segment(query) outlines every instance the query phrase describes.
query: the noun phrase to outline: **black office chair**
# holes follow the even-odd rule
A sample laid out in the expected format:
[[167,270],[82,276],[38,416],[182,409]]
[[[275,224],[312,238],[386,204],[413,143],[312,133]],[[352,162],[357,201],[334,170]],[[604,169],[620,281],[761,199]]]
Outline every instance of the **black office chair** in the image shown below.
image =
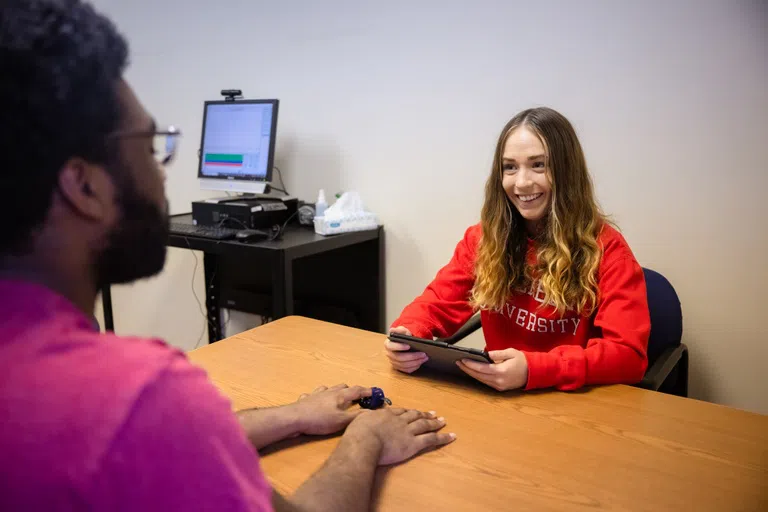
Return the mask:
[[648,347],[648,355],[649,367],[643,379],[637,386],[642,388],[660,391],[684,397],[688,397],[688,373],[689,359],[687,346],[681,342],[683,327],[682,310],[678,296],[670,282],[660,274],[652,270],[644,268],[651,322],[651,329]]
[[[688,350],[686,345],[681,342],[682,334],[682,313],[680,301],[671,283],[660,274],[652,270],[644,268],[651,323],[651,329],[648,347],[649,365],[643,380],[635,386],[647,389],[659,391],[684,397],[688,396]],[[455,343],[482,327],[480,315],[476,314],[453,335],[443,341],[450,343]]]

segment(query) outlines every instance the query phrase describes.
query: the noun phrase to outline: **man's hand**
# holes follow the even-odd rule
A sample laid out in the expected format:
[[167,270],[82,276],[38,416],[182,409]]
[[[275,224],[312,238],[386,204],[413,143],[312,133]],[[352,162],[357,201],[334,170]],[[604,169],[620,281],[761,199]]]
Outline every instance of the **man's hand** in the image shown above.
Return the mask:
[[[403,343],[397,343],[385,338],[385,344],[386,354],[392,366],[399,371],[407,373],[411,373],[417,370],[422,364],[428,360],[428,356],[422,352],[408,352],[411,347]],[[390,332],[411,336],[411,332],[406,328],[401,326],[390,329]]]
[[300,427],[300,433],[311,435],[323,435],[332,434],[342,430],[354,419],[366,410],[360,408],[349,410],[354,401],[371,396],[372,392],[371,388],[366,388],[359,386],[349,387],[345,384],[339,384],[330,388],[323,386],[317,388],[310,394],[302,394],[298,401],[290,405],[297,416]]
[[436,418],[434,413],[426,413],[415,410],[408,410],[400,408],[389,408],[368,412],[360,416],[351,423],[344,436],[347,439],[353,439],[358,446],[378,446],[379,450],[378,461],[379,465],[386,465],[398,463],[410,458],[426,449],[447,444],[456,439],[456,435],[452,433],[437,433],[446,425],[445,418]]
[[344,429],[351,421],[365,410],[360,408],[349,409],[353,402],[363,397],[371,396],[373,390],[357,386],[350,388],[345,384],[340,384],[330,388],[322,386],[311,393],[302,395],[297,402],[285,406],[238,411],[237,417],[253,445],[258,450],[272,443],[304,434],[323,435],[331,434]]
[[494,362],[493,364],[488,364],[466,359],[456,362],[460,369],[472,377],[499,391],[518,389],[526,386],[528,379],[528,367],[526,358],[523,352],[512,348],[495,352],[490,350],[489,355]]
[[377,466],[401,462],[426,449],[450,443],[456,438],[455,434],[437,433],[445,424],[444,418],[435,418],[434,414],[396,408],[389,408],[373,411],[366,410],[350,424],[335,450],[320,470],[301,486],[292,496],[285,498],[275,491],[273,498],[274,509],[279,512],[312,511],[365,511],[370,509],[372,489]]

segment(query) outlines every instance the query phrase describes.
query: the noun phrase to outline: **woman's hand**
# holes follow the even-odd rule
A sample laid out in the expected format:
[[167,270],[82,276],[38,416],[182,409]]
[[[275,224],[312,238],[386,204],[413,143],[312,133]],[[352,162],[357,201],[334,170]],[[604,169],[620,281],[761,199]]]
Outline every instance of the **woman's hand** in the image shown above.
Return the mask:
[[[422,352],[407,352],[411,349],[408,345],[391,341],[386,339],[384,345],[386,350],[386,354],[394,368],[398,370],[409,374],[417,370],[428,358],[426,354]],[[390,330],[391,333],[396,333],[411,336],[411,332],[406,328],[401,325]]]
[[512,348],[495,352],[490,350],[489,355],[494,362],[493,364],[483,363],[466,359],[456,362],[460,369],[472,377],[499,391],[518,389],[526,386],[528,378],[528,367],[526,358],[523,352]]

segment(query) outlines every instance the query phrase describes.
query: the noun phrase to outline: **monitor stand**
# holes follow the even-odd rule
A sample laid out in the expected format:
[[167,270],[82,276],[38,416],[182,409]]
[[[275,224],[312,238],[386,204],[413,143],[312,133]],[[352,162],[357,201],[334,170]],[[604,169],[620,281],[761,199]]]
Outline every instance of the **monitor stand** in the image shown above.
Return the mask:
[[271,187],[267,184],[265,188],[263,193],[238,193],[234,195],[219,197],[205,199],[204,201],[208,203],[217,203],[234,202],[240,200],[253,200],[262,198],[267,197],[274,197],[269,195],[271,191]]
[[261,190],[254,190],[254,192],[243,193],[238,197],[247,198],[254,198],[264,194],[268,194],[271,192],[271,188],[270,184],[265,182]]
[[235,199],[256,199],[264,196],[270,194],[272,189],[269,184],[265,184],[265,185],[262,191],[251,192],[245,193],[238,193],[238,195],[229,197],[230,200]]
[[262,194],[270,192],[272,186],[267,182],[262,181],[214,179],[206,178],[198,179],[201,190],[206,190],[222,192],[250,194]]

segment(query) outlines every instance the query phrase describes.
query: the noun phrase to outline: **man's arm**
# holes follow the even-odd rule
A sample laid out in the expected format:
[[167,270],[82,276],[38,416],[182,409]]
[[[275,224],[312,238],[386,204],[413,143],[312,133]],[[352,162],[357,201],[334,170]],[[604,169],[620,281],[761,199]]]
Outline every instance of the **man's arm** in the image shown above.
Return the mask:
[[292,404],[287,406],[249,409],[237,412],[237,418],[252,444],[257,450],[276,442],[298,436],[301,432],[300,419],[294,406]]
[[399,463],[426,449],[450,443],[456,438],[455,434],[438,433],[445,425],[445,419],[414,410],[385,409],[365,412],[349,426],[336,449],[323,467],[308,480],[291,496],[286,498],[273,491],[273,506],[277,512],[293,512],[298,511],[319,512],[343,510],[348,511],[369,511],[376,466]]
[[336,449],[318,472],[308,480],[288,499],[273,491],[273,506],[277,512],[310,511],[364,511],[369,509],[373,481],[381,450],[380,444],[373,438],[363,442],[357,442],[344,435]]
[[89,483],[89,488],[97,490],[88,496],[88,508],[100,510],[183,510],[196,509],[245,511],[292,510],[352,510],[368,508],[368,501],[350,503],[350,499],[369,500],[376,464],[390,464],[407,459],[423,449],[452,441],[452,435],[436,433],[445,423],[423,413],[392,409],[369,412],[355,407],[350,411],[340,409],[345,397],[365,392],[340,386],[332,391],[323,389],[301,400],[300,412],[333,402],[337,406],[320,422],[299,422],[308,434],[337,426],[333,421],[347,421],[349,413],[357,417],[347,430],[337,451],[323,468],[287,500],[276,498],[259,466],[258,457],[231,411],[231,405],[211,384],[202,370],[189,364],[182,354],[173,354],[164,371],[145,384],[111,439],[104,439],[108,444]]
[[237,417],[252,444],[257,450],[276,442],[303,434],[314,435],[323,435],[332,434],[344,429],[363,409],[348,410],[351,405],[362,397],[371,396],[371,389],[358,386],[350,387],[343,383],[329,388],[321,385],[310,394],[302,395],[297,402],[285,406],[257,409],[250,409],[238,412]]

